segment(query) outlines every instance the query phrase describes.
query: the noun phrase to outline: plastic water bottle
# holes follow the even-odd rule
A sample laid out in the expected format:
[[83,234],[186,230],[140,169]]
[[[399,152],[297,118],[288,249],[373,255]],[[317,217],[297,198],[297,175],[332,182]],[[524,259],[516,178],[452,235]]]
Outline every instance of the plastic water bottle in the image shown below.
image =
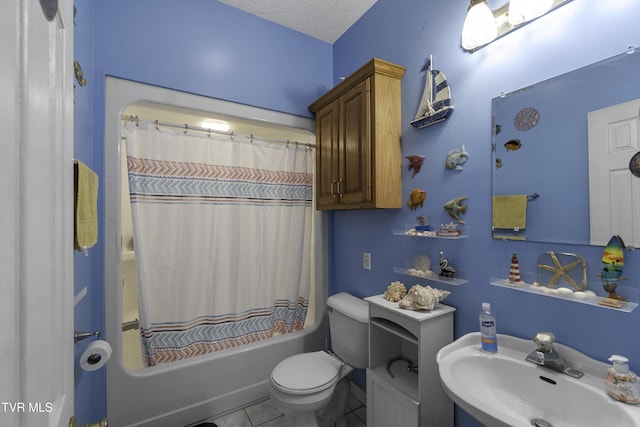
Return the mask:
[[495,317],[491,311],[490,303],[484,302],[482,305],[482,310],[479,316],[482,350],[488,352],[494,353],[498,351],[496,329],[496,321]]

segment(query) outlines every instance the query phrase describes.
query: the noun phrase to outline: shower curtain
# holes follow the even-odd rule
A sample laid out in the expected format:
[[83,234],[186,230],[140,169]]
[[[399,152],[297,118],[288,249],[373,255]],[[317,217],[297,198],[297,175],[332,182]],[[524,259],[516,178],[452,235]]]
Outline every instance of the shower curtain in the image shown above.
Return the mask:
[[143,355],[146,367],[251,343],[303,328],[310,294],[313,217],[313,149],[295,144],[277,144],[244,137],[198,133],[128,122],[124,124],[134,235],[134,247],[138,272],[140,317]]

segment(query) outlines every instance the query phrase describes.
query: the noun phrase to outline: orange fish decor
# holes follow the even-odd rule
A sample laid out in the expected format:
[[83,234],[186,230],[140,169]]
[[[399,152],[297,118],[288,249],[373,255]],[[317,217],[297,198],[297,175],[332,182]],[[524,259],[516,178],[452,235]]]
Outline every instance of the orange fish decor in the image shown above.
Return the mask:
[[409,200],[407,204],[412,211],[417,209],[418,207],[422,207],[426,196],[426,191],[416,188],[411,191],[410,195]]

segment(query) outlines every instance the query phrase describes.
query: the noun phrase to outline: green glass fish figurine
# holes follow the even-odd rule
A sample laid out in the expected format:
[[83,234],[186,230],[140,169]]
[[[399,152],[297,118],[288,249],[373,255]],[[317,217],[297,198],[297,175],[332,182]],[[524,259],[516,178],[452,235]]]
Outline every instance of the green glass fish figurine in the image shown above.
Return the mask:
[[460,218],[460,214],[466,213],[467,205],[462,205],[462,202],[468,198],[468,196],[462,196],[464,197],[459,197],[451,200],[444,205],[444,208],[447,212],[451,218],[461,223],[461,224],[465,224],[465,221]]
[[411,191],[409,200],[407,204],[411,210],[415,210],[419,207],[422,207],[426,196],[426,191],[416,188]]

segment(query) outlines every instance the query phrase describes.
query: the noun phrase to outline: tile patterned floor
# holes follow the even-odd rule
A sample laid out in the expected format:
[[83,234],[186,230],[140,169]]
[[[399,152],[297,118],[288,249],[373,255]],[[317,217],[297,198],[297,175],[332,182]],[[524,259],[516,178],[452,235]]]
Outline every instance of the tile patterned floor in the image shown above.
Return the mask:
[[[283,413],[273,405],[270,399],[266,400],[259,402],[223,416],[211,419],[206,421],[215,423],[218,427],[280,427],[283,422]],[[348,427],[366,427],[366,414],[365,397],[364,392],[352,384],[353,391],[348,402],[346,415],[348,423]]]

